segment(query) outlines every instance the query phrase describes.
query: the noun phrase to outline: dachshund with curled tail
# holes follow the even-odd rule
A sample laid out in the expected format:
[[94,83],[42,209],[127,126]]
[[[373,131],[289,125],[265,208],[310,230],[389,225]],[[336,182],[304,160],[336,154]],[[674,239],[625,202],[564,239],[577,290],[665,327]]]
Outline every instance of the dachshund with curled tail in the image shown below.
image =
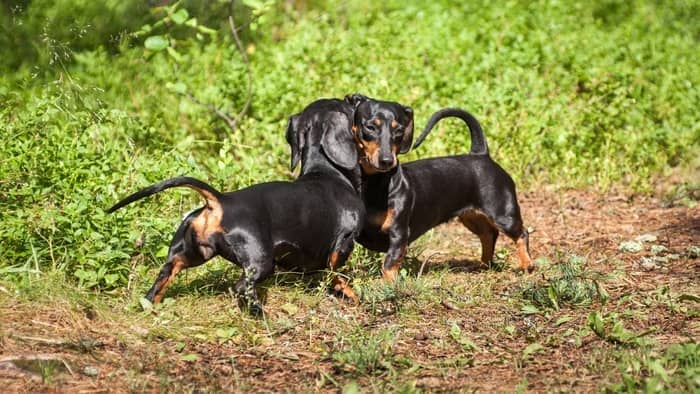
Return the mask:
[[[367,219],[357,242],[369,249],[387,253],[382,268],[383,277],[388,281],[395,280],[410,243],[434,227],[455,217],[480,238],[482,248],[481,263],[488,266],[492,261],[496,242],[500,230],[516,243],[520,270],[530,272],[535,269],[529,250],[528,232],[523,224],[513,180],[489,155],[487,143],[480,125],[471,114],[459,108],[446,108],[434,113],[413,147],[418,147],[434,126],[443,118],[456,117],[464,121],[469,128],[472,142],[470,154],[423,159],[399,165],[397,160],[389,165],[382,165],[382,160],[369,160],[362,166],[362,194],[367,212]],[[357,100],[352,127],[360,157],[396,157],[396,152],[405,153],[410,147],[413,129],[395,128],[392,121],[374,114],[369,103]]]

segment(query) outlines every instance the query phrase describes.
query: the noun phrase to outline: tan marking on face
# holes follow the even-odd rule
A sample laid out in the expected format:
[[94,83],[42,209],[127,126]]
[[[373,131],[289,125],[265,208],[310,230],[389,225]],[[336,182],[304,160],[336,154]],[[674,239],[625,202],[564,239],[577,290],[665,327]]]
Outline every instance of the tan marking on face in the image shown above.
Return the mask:
[[359,304],[359,299],[345,279],[344,279],[339,276],[335,276],[333,279],[332,284],[335,291],[342,293],[346,297],[352,300],[356,305]]
[[393,129],[397,128],[399,124],[398,123],[396,120],[392,120],[390,126],[391,124],[391,128]]
[[153,303],[155,304],[159,303],[162,299],[165,293],[167,286],[173,281],[175,277],[183,268],[187,267],[186,262],[179,256],[175,256],[173,260],[173,265],[171,270],[171,274],[165,279],[158,283],[158,290],[153,299]]
[[378,167],[378,158],[380,147],[377,141],[358,141],[358,147],[360,150],[360,164],[362,169],[364,173],[369,175],[373,174],[377,172],[375,168]]
[[375,169],[375,168],[370,165],[368,161],[364,160],[360,160],[360,166],[362,170],[362,172],[366,175],[373,175],[377,173],[379,172]]
[[382,125],[382,123],[381,119],[377,118],[374,118],[372,122],[373,122],[374,125],[378,127]]

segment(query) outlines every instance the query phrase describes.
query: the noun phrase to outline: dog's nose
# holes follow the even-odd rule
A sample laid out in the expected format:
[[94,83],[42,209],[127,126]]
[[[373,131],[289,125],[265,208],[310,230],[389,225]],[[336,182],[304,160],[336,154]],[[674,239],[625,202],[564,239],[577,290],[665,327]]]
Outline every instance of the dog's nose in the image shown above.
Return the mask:
[[394,165],[394,159],[392,155],[386,155],[384,156],[380,156],[379,161],[379,165],[383,168],[388,168]]

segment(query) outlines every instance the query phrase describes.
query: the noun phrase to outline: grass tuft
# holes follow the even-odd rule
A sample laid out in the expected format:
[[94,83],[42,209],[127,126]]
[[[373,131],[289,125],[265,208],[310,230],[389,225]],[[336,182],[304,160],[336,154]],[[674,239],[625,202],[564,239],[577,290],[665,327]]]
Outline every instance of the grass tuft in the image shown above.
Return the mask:
[[558,310],[563,307],[572,306],[589,305],[595,301],[605,302],[609,296],[602,283],[604,279],[603,275],[597,272],[587,271],[585,258],[570,254],[566,259],[552,265],[548,271],[542,273],[541,277],[522,284],[521,297],[538,308]]

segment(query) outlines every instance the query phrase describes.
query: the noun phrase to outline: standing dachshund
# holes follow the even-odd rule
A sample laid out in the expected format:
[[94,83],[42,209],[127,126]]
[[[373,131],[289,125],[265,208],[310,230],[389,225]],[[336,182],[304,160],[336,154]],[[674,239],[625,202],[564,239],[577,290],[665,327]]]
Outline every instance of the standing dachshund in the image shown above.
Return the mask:
[[[366,105],[359,101],[355,113],[353,127],[356,143],[361,156],[380,158],[361,166],[363,173],[362,193],[367,211],[366,223],[357,241],[370,250],[387,252],[382,269],[384,279],[391,281],[395,279],[410,243],[434,227],[456,216],[470,230],[479,236],[482,246],[482,264],[491,264],[499,229],[516,242],[519,260],[518,268],[529,272],[535,268],[529,253],[528,232],[523,226],[513,180],[489,155],[486,141],[479,123],[472,115],[460,109],[444,109],[435,113],[431,118],[414,146],[418,146],[438,121],[446,117],[457,117],[465,121],[470,130],[472,143],[470,154],[459,155],[419,160],[403,165],[383,166],[381,158],[395,156],[395,152],[404,153],[410,145],[410,135],[400,128],[386,127],[386,119],[362,109]],[[389,142],[378,144],[373,141]]]
[[[321,99],[311,104],[300,113],[290,117],[285,137],[291,148],[291,170],[301,161],[301,175],[295,182],[273,182],[258,184],[234,192],[222,193],[201,181],[186,177],[173,178],[148,187],[127,197],[108,210],[112,212],[130,203],[172,187],[186,186],[195,190],[205,199],[205,205],[186,216],[177,230],[171,243],[166,262],[145,298],[155,303],[160,302],[168,285],[181,270],[201,265],[215,256],[220,256],[242,267],[243,273],[235,288],[253,314],[260,314],[263,310],[256,291],[256,285],[273,274],[276,265],[289,269],[309,270],[334,269],[344,264],[353,249],[354,241],[363,224],[365,209],[358,193],[359,170],[357,154],[350,129],[353,107],[348,102],[332,99]],[[357,303],[357,297],[343,278],[336,276],[333,281],[334,289]]]

